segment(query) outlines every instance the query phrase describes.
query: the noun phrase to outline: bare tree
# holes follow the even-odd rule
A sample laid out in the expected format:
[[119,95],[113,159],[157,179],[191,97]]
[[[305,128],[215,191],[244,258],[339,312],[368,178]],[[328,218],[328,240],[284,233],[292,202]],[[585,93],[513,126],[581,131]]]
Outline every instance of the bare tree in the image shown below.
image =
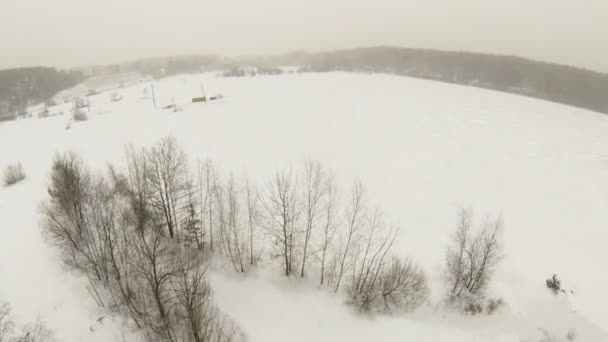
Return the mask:
[[212,292],[210,287],[205,280],[208,264],[205,256],[195,253],[183,255],[178,268],[177,274],[174,281],[173,289],[179,313],[178,316],[182,325],[181,341],[203,342],[208,341],[215,341],[220,342],[231,341],[235,334],[234,328],[224,319],[219,319],[223,316],[215,306],[212,301]]
[[475,293],[483,291],[494,272],[497,265],[501,258],[500,250],[499,235],[502,230],[503,224],[503,218],[499,217],[493,221],[488,221],[484,222],[473,246],[468,253],[470,259],[477,259],[477,264],[476,271],[473,277],[472,276],[467,284],[470,293]]
[[384,261],[386,256],[392,248],[397,237],[398,230],[393,228],[388,229],[382,219],[382,214],[378,208],[374,213],[374,214],[370,222],[370,227],[367,240],[365,247],[365,252],[357,278],[357,284],[360,288],[365,283],[372,274],[374,275],[373,281],[376,281],[375,277],[379,273],[373,274],[374,264],[377,270],[384,266]]
[[228,248],[231,236],[228,234],[229,214],[226,198],[226,190],[218,177],[215,177],[213,187],[213,192],[214,200],[217,208],[217,223],[216,230],[218,237],[220,253],[229,257],[231,261],[233,260],[232,255],[228,255],[233,251]]
[[[130,318],[132,323],[143,332],[146,341],[231,341],[236,328],[212,305],[210,288],[204,282],[206,256],[197,249],[184,248],[176,239],[172,239],[160,230],[152,227],[156,224],[147,202],[154,193],[148,190],[146,159],[132,151],[128,155],[128,175],[122,175],[110,166],[110,182],[104,177],[91,175],[82,161],[74,154],[59,155],[53,163],[49,188],[50,199],[42,205],[43,222],[42,229],[45,237],[62,251],[65,263],[85,275],[89,281],[89,291],[98,304],[111,312]],[[28,332],[23,341],[38,341],[43,331],[36,328]],[[184,191],[187,196],[196,192],[187,186]],[[192,319],[202,319],[194,325]],[[176,215],[178,207],[171,207]]]
[[215,197],[215,191],[214,187],[216,183],[216,171],[214,166],[211,161],[207,161],[199,166],[199,202],[200,206],[201,222],[203,225],[203,231],[205,231],[205,224],[207,229],[209,238],[209,249],[214,251],[214,217],[216,216],[214,203]]
[[473,231],[472,211],[468,210],[461,210],[458,227],[446,254],[446,265],[444,269],[444,277],[448,286],[448,299],[453,300],[464,295],[478,296],[482,295],[501,257],[500,253],[499,234],[502,229],[503,223],[502,218],[484,222],[477,233]]
[[444,272],[445,279],[450,288],[449,291],[449,297],[455,297],[463,288],[463,279],[465,279],[465,272],[467,272],[467,266],[465,263],[465,251],[469,241],[472,229],[471,214],[468,210],[461,209],[456,233],[454,235],[446,254],[446,264]]
[[172,302],[171,282],[177,271],[176,268],[175,254],[168,241],[164,240],[162,236],[153,232],[142,237],[133,244],[135,256],[132,260],[134,270],[138,277],[142,278],[140,291],[144,291],[149,295],[145,304],[146,309],[145,316],[145,325],[156,335],[163,340],[170,341],[176,341],[174,320],[175,318],[175,307]]
[[185,183],[184,178],[187,173],[187,159],[184,152],[173,137],[165,137],[154,146],[146,152],[147,165],[147,173],[150,191],[150,201],[153,208],[165,218],[165,222],[170,238],[175,238],[179,240],[179,222],[177,210],[179,206],[178,202],[181,198]]
[[202,331],[203,320],[207,314],[211,292],[204,279],[207,265],[192,261],[197,259],[197,255],[189,255],[188,258],[182,261],[178,270],[173,290],[182,312],[182,319],[186,328],[184,330],[188,332],[188,340],[197,341],[204,341]]
[[260,219],[259,198],[259,194],[257,189],[254,184],[251,184],[248,178],[245,181],[245,185],[247,208],[248,242],[249,240],[249,261],[251,266],[255,265],[258,256],[254,248],[254,241],[256,233],[256,228],[259,224]]
[[268,183],[267,190],[263,203],[265,209],[267,214],[267,222],[265,222],[265,227],[268,233],[278,250],[278,254],[283,261],[284,271],[286,276],[292,275],[293,267],[295,263],[296,223],[299,214],[297,206],[297,193],[296,180],[291,170],[276,173],[274,178]]
[[239,195],[235,184],[234,177],[231,175],[226,185],[219,184],[215,186],[218,208],[220,236],[222,244],[222,249],[229,258],[236,271],[241,272],[245,272],[246,260],[248,254],[247,247],[246,231],[247,229],[242,219],[241,206]]
[[348,290],[351,302],[356,305],[363,311],[371,311],[380,295],[379,286],[379,277],[382,273],[385,266],[385,260],[393,245],[396,239],[398,230],[394,229],[388,229],[382,219],[380,211],[376,210],[370,220],[365,221],[363,240],[353,253],[353,257],[352,269],[350,272],[352,279],[348,287]]
[[305,165],[302,185],[303,187],[302,195],[303,209],[303,214],[305,223],[304,242],[302,253],[302,262],[300,276],[304,278],[310,240],[313,230],[317,225],[320,214],[321,204],[322,199],[326,192],[324,180],[324,173],[319,162],[308,161]]
[[50,199],[40,207],[43,215],[42,232],[48,241],[60,248],[64,262],[85,272],[94,270],[96,279],[101,279],[102,275],[99,271],[95,255],[89,250],[89,240],[87,206],[90,202],[93,180],[83,161],[73,153],[55,156],[52,166],[48,191]]
[[[323,232],[321,246],[321,267],[320,284],[324,285],[326,279],[327,270],[326,272],[327,259],[334,245],[336,235],[337,227],[334,221],[335,219],[336,203],[337,189],[334,177],[331,175],[325,179],[326,200],[324,204],[323,213],[325,221],[323,225]],[[335,259],[330,274],[330,278],[333,278],[335,270]]]
[[[149,204],[150,190],[148,179],[148,169],[146,163],[146,155],[144,150],[138,150],[131,145],[125,147],[125,153],[127,168],[127,175],[123,185],[127,189],[120,191],[128,197],[129,205],[131,214],[129,223],[135,226],[137,231],[143,232],[146,226],[150,225],[154,225],[153,220],[152,209]],[[115,184],[118,176],[114,176]]]
[[241,272],[245,272],[246,258],[249,253],[247,252],[246,227],[241,218],[241,204],[239,198],[239,194],[235,184],[234,178],[231,174],[227,188],[228,192],[228,196],[230,216],[229,227],[232,238],[232,246],[235,258]]
[[364,199],[364,189],[363,184],[359,181],[357,181],[354,186],[349,205],[346,211],[346,223],[347,229],[343,247],[342,246],[341,256],[335,288],[336,293],[340,286],[342,278],[344,274],[347,258],[349,255],[350,249],[354,241],[366,218],[366,214],[363,201]]
[[[102,178],[90,176],[83,162],[76,155],[68,154],[57,157],[53,163],[49,190],[50,200],[42,205],[43,222],[42,227],[43,234],[47,240],[60,249],[65,263],[83,273],[89,280],[89,291],[91,295],[100,306],[105,306],[105,294],[110,295],[109,302],[113,310],[121,311],[123,306],[116,303],[124,302],[128,312],[133,315],[137,325],[138,306],[132,299],[133,286],[130,280],[128,267],[130,247],[125,244],[130,231],[123,228],[131,222],[131,209],[125,209],[131,204],[128,200],[123,204],[118,197],[120,186],[110,186]],[[123,192],[126,197],[131,197]]]

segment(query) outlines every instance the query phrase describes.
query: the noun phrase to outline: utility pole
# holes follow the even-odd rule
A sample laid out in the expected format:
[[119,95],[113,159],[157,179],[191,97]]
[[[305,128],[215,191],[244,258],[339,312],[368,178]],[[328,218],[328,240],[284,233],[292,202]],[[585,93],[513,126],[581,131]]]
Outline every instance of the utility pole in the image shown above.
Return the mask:
[[204,102],[208,101],[207,100],[204,89],[203,83],[201,82],[200,86],[201,88],[203,99]]

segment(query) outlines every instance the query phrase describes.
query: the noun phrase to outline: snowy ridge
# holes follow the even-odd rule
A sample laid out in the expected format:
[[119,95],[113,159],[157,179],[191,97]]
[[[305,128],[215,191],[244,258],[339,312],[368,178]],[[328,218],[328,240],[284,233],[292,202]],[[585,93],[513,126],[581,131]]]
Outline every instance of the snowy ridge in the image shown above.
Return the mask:
[[[397,251],[421,264],[430,278],[433,304],[441,298],[440,271],[447,241],[454,228],[458,207],[473,207],[479,219],[501,213],[505,220],[505,255],[492,284],[492,294],[505,299],[506,310],[490,317],[465,317],[431,306],[411,315],[369,318],[355,316],[340,298],[305,282],[281,278],[276,271],[262,270],[244,279],[229,272],[215,271],[210,279],[220,308],[233,317],[252,341],[396,341],[410,339],[418,341],[542,341],[544,329],[562,340],[571,329],[576,332],[576,341],[608,341],[608,299],[603,288],[608,275],[600,269],[608,254],[605,250],[608,195],[608,117],[601,114],[519,96],[404,77],[331,73],[240,78],[216,78],[210,74],[179,76],[153,82],[159,108],[154,108],[147,82],[119,89],[125,100],[111,103],[108,92],[91,96],[92,106],[88,121],[75,123],[69,131],[65,129],[67,115],[0,123],[0,170],[13,161],[22,162],[28,179],[14,186],[0,189],[0,299],[11,302],[17,321],[31,321],[40,313],[61,341],[114,341],[120,338],[120,324],[109,318],[100,324],[95,321],[102,315],[86,292],[86,282],[63,271],[53,249],[42,241],[39,231],[37,206],[46,195],[47,174],[54,153],[68,149],[81,153],[92,169],[103,168],[107,161],[121,163],[125,144],[149,145],[164,135],[173,134],[192,157],[210,158],[226,170],[264,180],[277,168],[301,164],[306,159],[315,159],[334,170],[343,186],[358,177],[368,186],[369,198],[402,228]],[[569,294],[555,297],[546,289],[543,281],[554,273],[558,274]],[[208,94],[224,94],[224,99],[204,104],[190,102],[192,97],[199,96],[202,81]],[[159,109],[174,102],[184,110],[177,112]]]

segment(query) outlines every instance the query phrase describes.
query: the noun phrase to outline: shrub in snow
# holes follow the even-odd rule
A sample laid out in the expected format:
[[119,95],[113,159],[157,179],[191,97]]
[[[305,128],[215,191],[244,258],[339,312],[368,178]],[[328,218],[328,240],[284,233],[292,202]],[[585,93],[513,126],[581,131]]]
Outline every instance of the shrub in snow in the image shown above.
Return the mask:
[[73,114],[73,120],[76,121],[87,121],[88,119],[88,117],[85,111],[80,109],[76,109]]
[[380,285],[379,288],[385,311],[407,310],[415,308],[421,305],[427,300],[429,292],[426,277],[421,268],[415,265],[408,259],[402,260],[394,257],[391,262],[382,273],[379,280]]
[[348,304],[355,306],[360,312],[374,312],[389,313],[410,311],[418,307],[428,299],[429,291],[425,274],[422,270],[408,259],[400,259],[395,257],[386,265],[377,259],[368,266],[361,267],[364,271],[355,275],[354,281],[348,285]]
[[552,278],[546,279],[546,285],[556,296],[560,291],[563,292],[561,288],[561,281],[558,279],[556,274],[553,274]]
[[505,304],[504,303],[502,299],[498,298],[499,299],[489,299],[487,302],[486,308],[486,312],[489,314],[493,314],[495,312],[501,307]]
[[458,302],[460,298],[465,298],[464,302],[469,304],[469,311],[479,311],[475,298],[482,299],[487,286],[501,257],[500,253],[499,234],[502,229],[503,223],[501,218],[491,221],[487,221],[479,228],[477,232],[473,231],[472,212],[463,209],[460,214],[459,224],[446,253],[446,263],[444,267],[444,278],[449,302]]
[[466,314],[473,315],[478,315],[482,313],[483,313],[483,303],[481,299],[475,296],[467,295],[469,296],[464,296],[458,299],[461,301],[461,305],[462,309]]
[[359,181],[354,187],[350,202],[346,210],[347,216],[346,221],[347,233],[342,244],[344,245],[340,264],[338,269],[336,291],[342,274],[346,274],[348,282],[346,286],[348,297],[348,302],[362,312],[385,312],[406,311],[416,308],[426,300],[428,293],[425,276],[421,269],[415,265],[408,259],[390,258],[390,253],[397,236],[397,230],[386,225],[379,210],[369,212],[365,204],[364,188]]
[[15,164],[11,164],[6,167],[3,173],[3,182],[5,186],[9,186],[17,183],[25,179],[26,175],[21,163],[17,163]]
[[461,297],[456,298],[451,301],[451,306],[467,314],[472,315],[478,315],[485,314],[489,315],[493,314],[499,310],[504,304],[503,300],[499,298],[487,298],[480,296],[468,294],[459,296]]
[[566,338],[570,341],[574,341],[576,338],[576,333],[572,330],[571,330],[567,333]]

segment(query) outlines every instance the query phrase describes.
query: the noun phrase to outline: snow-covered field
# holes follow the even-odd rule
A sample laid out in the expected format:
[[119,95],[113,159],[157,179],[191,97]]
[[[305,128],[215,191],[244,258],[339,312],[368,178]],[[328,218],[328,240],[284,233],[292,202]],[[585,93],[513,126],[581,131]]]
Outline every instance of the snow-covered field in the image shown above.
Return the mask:
[[[56,152],[68,149],[81,153],[93,169],[103,167],[107,161],[121,162],[125,144],[147,145],[172,133],[191,156],[212,159],[224,170],[264,180],[278,168],[301,165],[305,159],[315,159],[334,171],[343,189],[357,177],[366,185],[371,203],[377,205],[402,228],[396,252],[409,256],[424,267],[431,281],[433,303],[441,299],[440,272],[448,239],[455,227],[459,207],[473,207],[478,219],[501,214],[505,222],[503,259],[492,285],[492,294],[504,299],[508,306],[500,313],[487,317],[463,317],[431,305],[412,315],[369,318],[358,317],[342,304],[342,298],[318,289],[313,283],[281,278],[279,274],[264,269],[245,278],[230,273],[214,272],[210,278],[220,308],[232,316],[252,341],[541,341],[543,328],[564,339],[570,329],[576,332],[576,341],[608,341],[608,298],[606,294],[608,251],[608,117],[597,113],[508,94],[403,77],[337,73],[238,78],[216,78],[209,74],[172,77],[153,83],[159,107],[174,103],[184,111],[157,110],[151,102],[149,84],[142,83],[120,90],[125,100],[110,103],[108,92],[93,96],[89,121],[75,123],[66,131],[67,115],[40,119],[28,119],[0,124],[0,170],[13,161],[21,161],[28,175],[25,182],[0,190],[0,299],[11,302],[18,321],[32,321],[39,313],[55,331],[60,341],[117,341],[118,324],[107,319],[98,324],[99,311],[85,290],[85,282],[64,272],[51,247],[46,246],[39,235],[37,205],[46,196],[46,182],[51,159]],[[543,282],[557,272],[569,296],[552,297]],[[224,99],[203,104],[189,103],[192,96],[199,96],[202,81],[207,95],[224,94]]]

